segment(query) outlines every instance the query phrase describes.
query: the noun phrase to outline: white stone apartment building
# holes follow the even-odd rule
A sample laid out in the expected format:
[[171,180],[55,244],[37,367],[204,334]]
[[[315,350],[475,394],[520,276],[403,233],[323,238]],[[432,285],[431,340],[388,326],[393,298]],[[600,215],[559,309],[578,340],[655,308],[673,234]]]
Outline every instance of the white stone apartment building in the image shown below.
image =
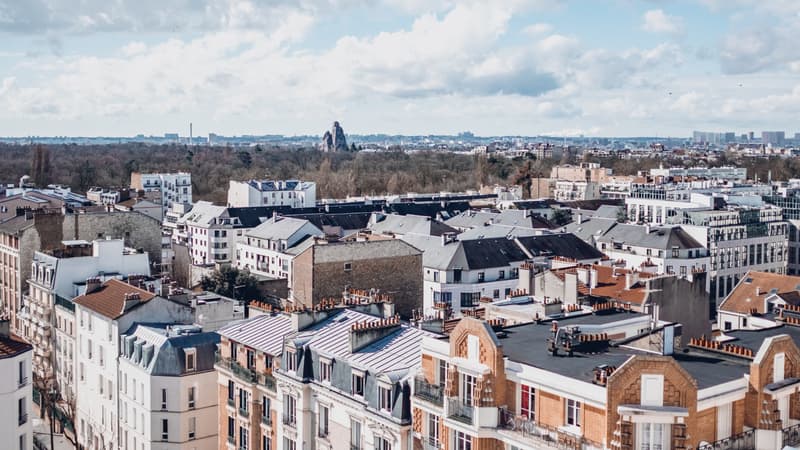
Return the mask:
[[788,258],[788,239],[789,223],[783,219],[781,208],[766,206],[759,208],[731,207],[726,209],[697,211],[685,211],[677,219],[685,231],[708,249],[709,259],[709,272],[711,300],[717,302],[725,297],[749,270],[782,274],[786,273]]
[[510,239],[505,237],[468,240],[459,240],[448,234],[438,237],[434,236],[406,235],[402,239],[423,251],[423,314],[427,316],[440,316],[439,311],[447,310],[455,317],[460,317],[463,309],[473,309],[480,306],[481,299],[497,300],[506,298],[518,286],[519,268],[524,262],[534,260],[549,266],[553,258],[562,257],[581,262],[598,262],[604,255],[570,233],[535,236],[527,236]]
[[164,214],[171,208],[173,204],[192,204],[192,195],[191,174],[186,172],[168,173],[145,173],[133,172],[131,175],[131,188],[147,193],[154,192],[158,192]]
[[110,450],[119,448],[119,401],[118,392],[121,387],[119,377],[120,335],[129,329],[135,322],[162,323],[192,323],[194,319],[191,309],[116,279],[112,279],[102,284],[92,284],[85,294],[75,299],[75,315],[78,323],[76,329],[77,355],[77,415],[76,419],[78,442],[85,448],[95,450]]
[[31,413],[32,403],[32,376],[31,372],[32,356],[32,346],[11,334],[9,320],[2,320],[0,324],[0,373],[5,374],[0,379],[0,403],[3,407],[0,411],[0,428],[4,441],[3,448],[11,450],[33,450],[32,422],[34,417]]
[[218,401],[217,376],[214,366],[219,334],[212,332],[204,332],[198,326],[164,325],[137,325],[120,337],[122,349],[119,359],[120,376],[119,395],[120,448],[143,450],[211,450],[217,448],[217,405]]
[[228,192],[228,207],[282,206],[293,208],[307,208],[316,206],[316,183],[296,180],[255,180],[241,181],[231,180]]
[[313,245],[313,237],[323,237],[325,233],[307,220],[286,217],[274,216],[255,228],[245,231],[242,241],[236,243],[236,266],[241,269],[245,269],[254,274],[276,279],[291,279],[292,261],[297,254],[308,245]]
[[219,407],[219,448],[257,450],[281,449],[292,450],[307,449],[330,450],[348,448],[352,449],[406,450],[411,448],[412,417],[408,408],[412,374],[420,364],[420,339],[434,334],[401,323],[395,318],[391,304],[368,303],[360,305],[328,305],[313,312],[309,310],[263,315],[223,329],[218,367],[220,396],[227,399],[227,404]]
[[26,339],[34,344],[34,370],[45,379],[56,375],[63,397],[74,397],[74,319],[72,299],[82,294],[87,286],[86,281],[91,278],[101,282],[111,278],[126,278],[131,275],[149,276],[148,254],[125,248],[123,240],[106,240],[92,241],[65,241],[61,248],[48,252],[35,252],[31,268],[31,276],[28,281],[29,293],[24,297],[25,305],[20,314]]
[[210,202],[200,201],[195,204],[190,212],[179,219],[178,223],[181,230],[177,236],[173,235],[173,240],[184,241],[189,250],[192,264],[200,266],[213,264],[217,262],[230,261],[234,253],[237,232],[234,228],[237,224],[230,218],[224,217],[227,208],[214,205]]
[[554,188],[552,192],[552,197],[558,201],[569,201],[592,200],[601,198],[601,186],[598,182],[588,181],[555,180],[554,184]]

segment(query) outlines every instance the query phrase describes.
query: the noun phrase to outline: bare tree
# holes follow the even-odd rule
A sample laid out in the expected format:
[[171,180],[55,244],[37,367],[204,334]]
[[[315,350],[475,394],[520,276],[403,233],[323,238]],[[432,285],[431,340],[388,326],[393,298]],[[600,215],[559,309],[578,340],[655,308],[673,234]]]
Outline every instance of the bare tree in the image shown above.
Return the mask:
[[75,395],[68,391],[67,394],[62,396],[58,404],[58,408],[61,412],[63,423],[63,435],[73,446],[76,450],[78,448],[76,424],[76,417],[77,413],[76,404],[76,399]]

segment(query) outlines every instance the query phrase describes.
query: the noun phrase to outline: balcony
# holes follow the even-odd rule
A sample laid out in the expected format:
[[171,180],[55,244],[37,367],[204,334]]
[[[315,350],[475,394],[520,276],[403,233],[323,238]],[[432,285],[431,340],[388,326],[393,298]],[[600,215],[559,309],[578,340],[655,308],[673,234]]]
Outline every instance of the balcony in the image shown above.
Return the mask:
[[469,425],[473,425],[474,411],[474,406],[464,404],[461,399],[451,398],[448,403],[448,409],[447,416],[450,418]]
[[215,355],[216,364],[221,367],[230,371],[235,376],[243,381],[252,383],[257,381],[258,378],[256,372],[247,368],[228,358],[222,357],[218,351]]
[[235,407],[235,399],[231,398],[227,398],[227,405],[231,407]]
[[295,427],[296,425],[296,415],[294,414],[288,414],[284,413],[283,415],[282,413],[282,423],[285,425],[289,425]]
[[328,438],[329,432],[328,428],[326,426],[323,430],[323,428],[318,429],[317,437],[325,439]]
[[532,442],[535,447],[544,449],[560,447],[558,440],[558,432],[549,430],[536,424],[535,420],[519,415],[514,414],[506,408],[500,408],[498,411],[499,415],[497,428],[501,430],[507,430],[516,433]]
[[248,418],[249,416],[249,411],[245,408],[240,407],[238,410],[238,414],[243,417]]
[[19,415],[18,420],[18,425],[21,426],[28,422],[28,415],[27,413],[23,413]]
[[265,415],[262,415],[261,418],[261,423],[265,425],[270,426],[272,425],[271,415],[269,414]]
[[269,374],[260,374],[258,376],[259,380],[259,384],[264,385],[269,391],[276,392],[276,381],[273,375]]
[[[728,437],[702,446],[698,446],[698,450],[753,450],[756,448],[755,441],[755,430],[751,430]],[[784,444],[784,446],[789,445],[797,445],[795,444]],[[784,434],[784,441],[786,441],[786,434]]]
[[[789,447],[797,447],[800,443],[800,424],[792,426],[782,429],[782,441],[783,443],[782,448]],[[752,431],[749,432],[752,433]]]
[[20,377],[18,380],[18,387],[23,387],[27,385],[29,381],[28,377]]
[[423,377],[416,377],[414,380],[414,394],[416,397],[441,407],[443,404],[443,393],[444,389],[443,386],[429,383]]
[[430,437],[427,437],[422,439],[423,443],[423,449],[426,450],[441,450],[441,443],[438,439]]
[[227,443],[233,445],[235,444],[235,440],[234,436],[227,436]]

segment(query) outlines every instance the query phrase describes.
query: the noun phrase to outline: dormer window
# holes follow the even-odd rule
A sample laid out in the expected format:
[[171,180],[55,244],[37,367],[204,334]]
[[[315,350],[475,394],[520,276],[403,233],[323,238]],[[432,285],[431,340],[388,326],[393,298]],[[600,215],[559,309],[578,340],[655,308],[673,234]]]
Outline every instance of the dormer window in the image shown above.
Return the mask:
[[352,375],[351,394],[356,395],[360,397],[364,397],[365,374],[362,372],[358,372],[354,371]]
[[319,363],[319,379],[324,382],[330,382],[331,379],[332,363],[331,361],[327,361],[321,360]]
[[286,370],[294,373],[297,369],[297,355],[295,351],[291,350],[286,352]]
[[192,348],[185,350],[185,361],[186,371],[196,371],[196,349]]
[[379,386],[378,389],[379,402],[379,406],[380,410],[388,412],[392,412],[393,402],[393,394],[391,386]]

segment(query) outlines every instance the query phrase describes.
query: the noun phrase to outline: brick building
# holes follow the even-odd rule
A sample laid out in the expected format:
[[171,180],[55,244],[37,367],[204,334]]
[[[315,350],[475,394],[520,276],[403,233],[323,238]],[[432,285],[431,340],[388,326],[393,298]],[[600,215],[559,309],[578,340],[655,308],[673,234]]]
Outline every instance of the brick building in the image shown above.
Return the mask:
[[422,307],[423,285],[422,251],[401,240],[379,240],[330,242],[319,240],[296,256],[293,264],[291,286],[291,300],[297,305],[315,307],[323,298],[339,298],[346,289],[374,290],[392,297],[395,303],[397,311],[402,317],[410,317],[413,310]]
[[[566,319],[558,322],[502,327],[471,318],[461,319],[447,340],[423,338],[421,373],[415,381],[412,408],[414,418],[415,448],[455,450],[514,449],[594,449],[741,448],[776,449],[800,443],[798,398],[800,353],[796,344],[799,329],[787,326],[756,332],[734,332],[727,343],[693,338],[685,350],[671,355],[667,327],[660,334],[646,329],[638,339],[612,330],[626,320],[626,314],[608,313]],[[661,352],[652,352],[652,345],[660,343]]]

